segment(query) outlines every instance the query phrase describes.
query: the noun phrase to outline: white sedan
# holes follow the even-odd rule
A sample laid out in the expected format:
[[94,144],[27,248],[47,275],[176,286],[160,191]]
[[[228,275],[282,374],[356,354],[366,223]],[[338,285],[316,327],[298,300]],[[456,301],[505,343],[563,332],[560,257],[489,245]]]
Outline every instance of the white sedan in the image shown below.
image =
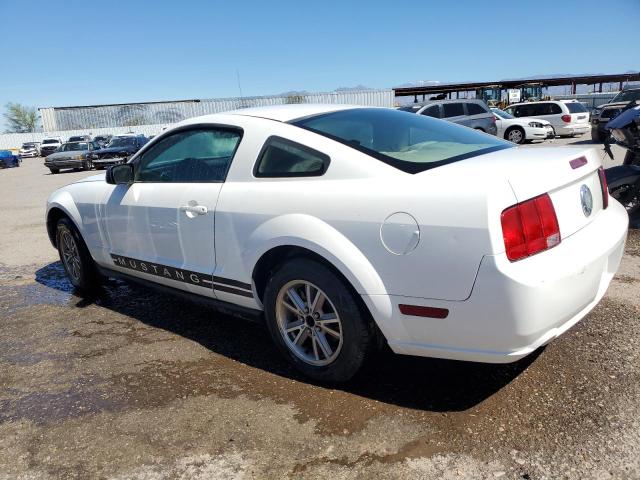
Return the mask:
[[542,140],[555,137],[555,133],[551,124],[545,120],[534,118],[525,117],[517,118],[502,110],[497,108],[490,108],[496,118],[497,136],[503,138],[517,144],[522,144],[527,141]]
[[524,357],[570,328],[590,311],[603,296],[620,263],[627,232],[627,214],[621,205],[609,199],[600,160],[594,149],[580,147],[521,149],[509,142],[444,121],[390,109],[324,105],[288,105],[245,110],[190,119],[167,130],[143,147],[129,162],[57,190],[48,200],[46,219],[48,234],[73,285],[82,292],[94,288],[103,276],[125,278],[205,299],[226,310],[264,317],[272,337],[284,356],[305,374],[320,380],[343,381],[352,377],[375,347],[385,341],[395,353],[485,362],[511,362]]

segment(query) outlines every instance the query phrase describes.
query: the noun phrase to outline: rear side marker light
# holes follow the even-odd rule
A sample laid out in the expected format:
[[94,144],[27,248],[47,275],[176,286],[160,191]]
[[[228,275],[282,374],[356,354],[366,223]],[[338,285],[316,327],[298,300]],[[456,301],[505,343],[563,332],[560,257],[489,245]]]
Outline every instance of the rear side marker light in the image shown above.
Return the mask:
[[577,158],[569,162],[572,169],[576,169],[587,164],[588,162],[586,158],[587,157],[582,156],[582,157]]
[[571,119],[571,115],[562,115],[561,118],[562,121],[566,123],[570,123],[572,118]]
[[542,195],[512,206],[504,210],[501,215],[501,221],[506,252],[508,259],[513,262],[536,254],[558,245],[561,241],[560,233],[557,218],[553,204],[548,194]]
[[449,314],[449,310],[447,309],[432,307],[412,305],[400,304],[399,307],[401,313],[405,315],[424,317],[442,319],[446,318]]
[[600,167],[598,170],[600,181],[602,194],[603,208],[604,209],[608,208],[609,198],[608,187],[605,173],[603,167]]

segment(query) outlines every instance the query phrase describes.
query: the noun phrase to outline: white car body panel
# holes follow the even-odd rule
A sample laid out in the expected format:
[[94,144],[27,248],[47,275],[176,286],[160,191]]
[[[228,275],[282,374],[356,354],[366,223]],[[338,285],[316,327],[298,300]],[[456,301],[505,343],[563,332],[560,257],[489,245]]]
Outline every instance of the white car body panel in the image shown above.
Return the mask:
[[[528,104],[537,103],[553,103],[559,105],[562,111],[560,114],[538,115],[535,117],[548,121],[554,128],[556,135],[563,136],[582,135],[590,130],[589,112],[571,113],[566,106],[567,103],[571,103],[574,101],[566,101],[548,100],[539,102],[529,102]],[[521,105],[528,105],[525,103],[510,104],[505,110],[509,110]],[[561,118],[565,115],[571,115],[571,122],[565,122]]]
[[[253,309],[263,309],[252,275],[262,255],[276,247],[301,247],[321,256],[343,274],[366,304],[392,349],[399,353],[478,361],[501,362],[515,361],[561,333],[585,315],[602,296],[619,264],[626,235],[626,211],[614,200],[603,210],[598,173],[601,161],[593,149],[579,148],[506,149],[410,175],[345,145],[281,121],[352,107],[300,105],[242,110],[236,113],[211,115],[181,122],[148,143],[139,154],[181,126],[205,124],[240,127],[244,132],[224,183],[109,185],[101,173],[58,190],[49,199],[47,213],[57,207],[66,213],[79,229],[95,261],[104,268]],[[552,199],[560,225],[562,242],[554,248],[517,262],[507,260],[499,216],[506,207],[547,192]],[[268,136],[287,138],[329,155],[331,166],[323,176],[300,178],[255,178],[252,171],[257,157]],[[446,308],[451,312],[445,320],[401,315],[400,303]],[[587,218],[581,211],[579,189],[587,184],[593,193],[593,214]],[[190,218],[179,208],[192,202],[207,207],[207,214]],[[176,273],[199,272],[213,280],[185,283],[176,278]],[[412,250],[405,254],[390,251],[388,243],[412,242]],[[584,156],[588,163],[573,170],[568,161]],[[384,221],[398,213],[416,223]],[[169,267],[170,272],[157,271],[157,264]]]

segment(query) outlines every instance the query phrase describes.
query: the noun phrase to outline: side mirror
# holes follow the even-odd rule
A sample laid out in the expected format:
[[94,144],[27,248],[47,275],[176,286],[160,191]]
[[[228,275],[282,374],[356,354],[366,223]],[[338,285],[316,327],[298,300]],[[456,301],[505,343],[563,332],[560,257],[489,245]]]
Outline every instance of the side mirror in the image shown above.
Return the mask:
[[106,174],[106,182],[113,185],[124,184],[130,185],[134,179],[134,172],[133,165],[127,163],[125,164],[115,165],[108,168]]

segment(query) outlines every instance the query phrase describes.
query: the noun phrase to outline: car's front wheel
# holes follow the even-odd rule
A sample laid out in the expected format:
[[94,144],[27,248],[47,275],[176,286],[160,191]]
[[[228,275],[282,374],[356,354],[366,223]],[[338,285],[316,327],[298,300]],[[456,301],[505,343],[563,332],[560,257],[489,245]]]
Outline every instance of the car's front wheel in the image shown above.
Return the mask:
[[339,382],[346,381],[353,377],[362,365],[373,344],[374,332],[371,321],[356,301],[355,295],[345,281],[324,265],[315,261],[301,258],[292,260],[283,265],[269,280],[265,290],[264,301],[267,324],[273,340],[288,360],[299,370],[308,376],[321,381]]
[[68,277],[74,287],[83,292],[88,292],[94,289],[98,283],[98,278],[95,265],[85,244],[74,224],[68,218],[64,217],[58,221],[56,231],[56,242],[61,262]]
[[50,168],[51,175],[52,174],[57,174],[59,173],[59,169]]
[[505,139],[517,144],[522,144],[526,141],[526,136],[524,130],[520,127],[511,127],[505,134]]

